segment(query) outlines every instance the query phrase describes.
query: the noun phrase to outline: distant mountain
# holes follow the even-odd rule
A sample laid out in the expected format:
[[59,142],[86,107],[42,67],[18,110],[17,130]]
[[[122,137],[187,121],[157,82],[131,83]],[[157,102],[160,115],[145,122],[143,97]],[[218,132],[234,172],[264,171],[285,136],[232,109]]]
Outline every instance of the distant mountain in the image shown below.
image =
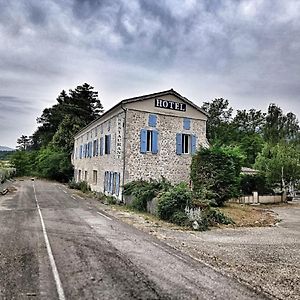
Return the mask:
[[5,146],[0,146],[0,151],[14,151],[16,150]]

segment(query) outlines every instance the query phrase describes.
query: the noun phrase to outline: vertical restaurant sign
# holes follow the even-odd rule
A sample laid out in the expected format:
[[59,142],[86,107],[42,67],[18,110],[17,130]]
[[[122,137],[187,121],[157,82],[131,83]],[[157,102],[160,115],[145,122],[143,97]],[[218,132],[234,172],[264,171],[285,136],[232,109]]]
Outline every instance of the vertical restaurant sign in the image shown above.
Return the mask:
[[117,159],[121,159],[122,151],[122,141],[123,123],[123,119],[124,119],[120,114],[117,118],[117,122],[116,145],[116,157]]
[[155,101],[155,107],[156,107],[173,110],[185,112],[186,110],[186,104],[184,103],[180,103],[172,101],[156,98]]

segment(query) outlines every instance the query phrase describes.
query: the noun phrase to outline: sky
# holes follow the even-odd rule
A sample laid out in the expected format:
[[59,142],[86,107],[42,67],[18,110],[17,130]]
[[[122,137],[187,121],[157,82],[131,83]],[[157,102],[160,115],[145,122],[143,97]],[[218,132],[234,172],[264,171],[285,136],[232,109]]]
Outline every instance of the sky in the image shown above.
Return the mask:
[[37,127],[36,118],[40,116],[44,108],[54,106],[57,97],[62,90],[68,90],[87,82],[95,88],[106,111],[122,99],[161,91],[172,88],[199,106],[205,101],[221,97],[229,100],[231,106],[235,109],[260,109],[266,112],[270,103],[275,103],[283,109],[284,113],[291,111],[300,117],[300,0],[119,0],[0,0],[0,146],[16,147],[16,139],[22,135],[31,135]]

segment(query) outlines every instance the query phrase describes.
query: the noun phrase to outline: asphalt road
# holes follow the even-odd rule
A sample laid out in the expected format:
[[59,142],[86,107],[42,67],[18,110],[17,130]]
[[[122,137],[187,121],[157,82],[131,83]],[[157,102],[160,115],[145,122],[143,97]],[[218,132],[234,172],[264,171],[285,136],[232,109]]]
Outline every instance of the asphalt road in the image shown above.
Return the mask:
[[88,202],[71,193],[67,188],[60,184],[44,181],[34,181],[27,180],[14,182],[16,191],[0,198],[0,299],[162,299],[267,299],[251,288],[190,257],[170,247],[151,236],[132,227],[97,209],[93,202]]

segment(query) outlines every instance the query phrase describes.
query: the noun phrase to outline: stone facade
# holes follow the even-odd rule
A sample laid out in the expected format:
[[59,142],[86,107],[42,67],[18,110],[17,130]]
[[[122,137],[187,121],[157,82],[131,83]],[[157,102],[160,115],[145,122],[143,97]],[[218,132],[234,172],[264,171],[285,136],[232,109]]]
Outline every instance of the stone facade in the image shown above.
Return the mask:
[[[122,199],[122,188],[123,184],[139,179],[159,179],[163,176],[174,184],[183,181],[189,182],[190,166],[193,152],[201,145],[206,144],[206,121],[208,116],[195,105],[174,91],[169,91],[128,99],[122,101],[78,133],[75,137],[74,152],[73,160],[75,172],[74,176],[76,181],[86,180],[93,190],[110,194]],[[178,147],[184,134],[187,141],[181,143],[189,146],[185,150],[186,154],[178,153]],[[110,153],[105,153],[105,138],[109,136]],[[164,100],[167,107],[155,107],[159,98],[160,106]],[[147,143],[147,147],[143,151],[141,143]],[[146,134],[144,137],[142,131]],[[150,149],[147,148],[151,144]]]
[[126,134],[129,141],[126,146],[125,157],[126,161],[125,182],[128,182],[139,179],[160,179],[162,175],[168,180],[174,183],[178,183],[182,181],[189,182],[189,170],[192,156],[189,154],[176,155],[176,133],[195,134],[197,138],[198,145],[206,142],[205,126],[206,122],[202,120],[191,119],[191,126],[189,130],[183,129],[183,117],[168,115],[157,114],[157,124],[156,128],[158,132],[158,154],[148,153],[144,154],[140,152],[140,132],[142,128],[151,130],[152,128],[148,126],[148,120],[149,114],[141,111],[130,110],[127,114],[127,123]]

